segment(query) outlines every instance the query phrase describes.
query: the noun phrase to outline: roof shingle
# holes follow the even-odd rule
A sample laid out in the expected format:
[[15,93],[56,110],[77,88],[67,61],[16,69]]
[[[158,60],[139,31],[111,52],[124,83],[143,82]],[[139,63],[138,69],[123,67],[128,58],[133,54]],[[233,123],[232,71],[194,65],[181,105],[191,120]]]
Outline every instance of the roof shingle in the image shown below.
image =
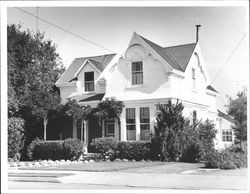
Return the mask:
[[86,60],[90,60],[90,61],[96,68],[102,72],[109,63],[113,58],[116,54],[107,54],[105,55],[95,56],[80,58],[75,58],[74,60],[61,76],[56,83],[56,85],[65,84],[69,83],[74,77],[75,74],[80,68],[84,63]]
[[191,57],[196,45],[196,43],[192,43],[183,45],[180,45],[168,47],[162,47],[145,38],[141,36],[140,37],[154,50],[169,64],[175,69],[185,72],[185,70]]

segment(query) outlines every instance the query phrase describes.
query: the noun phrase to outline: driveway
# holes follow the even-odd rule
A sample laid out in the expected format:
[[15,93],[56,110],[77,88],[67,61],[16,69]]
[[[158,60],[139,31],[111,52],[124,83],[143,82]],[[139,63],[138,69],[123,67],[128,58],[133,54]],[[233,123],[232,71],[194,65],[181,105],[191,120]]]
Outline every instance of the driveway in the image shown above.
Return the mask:
[[[246,191],[248,187],[247,176],[247,169],[233,170],[210,170],[199,168],[200,164],[176,163],[169,163],[167,164],[142,167],[127,169],[122,169],[118,171],[98,172],[76,171],[53,171],[53,175],[51,170],[46,171],[44,170],[20,170],[12,171],[12,177],[9,177],[9,189],[67,189],[123,189],[136,190],[147,189],[177,189],[200,190],[233,190]],[[15,177],[15,173],[20,175],[26,178]],[[30,173],[31,177],[26,175]]]

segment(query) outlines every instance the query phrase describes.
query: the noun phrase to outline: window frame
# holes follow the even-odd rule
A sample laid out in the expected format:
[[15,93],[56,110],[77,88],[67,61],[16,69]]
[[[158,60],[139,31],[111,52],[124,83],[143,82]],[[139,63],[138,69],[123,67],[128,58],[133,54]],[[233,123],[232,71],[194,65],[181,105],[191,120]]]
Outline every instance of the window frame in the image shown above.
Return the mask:
[[[150,140],[150,108],[148,107],[140,107],[140,119],[139,117],[140,121],[140,140]],[[147,130],[149,131],[149,138],[144,139],[142,135],[142,131],[146,131]],[[144,110],[147,109],[148,118],[142,118],[142,115],[145,114],[143,115],[147,114],[145,112],[143,113],[143,109]],[[143,127],[141,126],[147,126],[148,129],[145,130],[142,130]],[[147,122],[143,121],[142,120],[142,119],[146,119],[148,120]]]
[[[84,91],[87,92],[91,92],[95,91],[94,78],[94,71],[87,71],[89,72],[84,72]],[[89,73],[93,73],[93,81],[91,80],[92,81],[88,81],[90,80],[86,81],[86,76],[87,78],[86,74]],[[93,90],[92,90],[88,89],[91,88],[92,89],[91,86],[92,88],[93,86]],[[88,87],[85,86],[89,85],[88,86]]]
[[222,129],[222,141],[225,142],[233,142],[233,136],[232,129]]
[[[115,124],[114,120],[106,120],[105,123],[105,136],[108,137],[115,137]],[[108,125],[113,125],[113,131],[114,129],[113,133],[109,133],[108,128],[109,130]]]
[[192,89],[196,89],[196,72],[195,68],[192,68]]
[[[131,63],[131,68],[132,80],[131,84],[132,82],[132,85],[142,85],[143,83],[143,61],[135,61]],[[138,65],[140,65],[140,69],[138,71],[136,65],[140,64]]]
[[[129,140],[134,141],[132,140],[136,140],[136,109],[134,108],[126,108],[126,131],[127,135],[126,139]],[[133,110],[134,118],[134,122],[128,122],[128,113],[129,115],[128,111],[130,110]],[[134,131],[135,135],[134,134],[134,139],[128,139],[128,135],[129,131]],[[134,130],[128,130],[129,127],[133,126],[134,126]]]

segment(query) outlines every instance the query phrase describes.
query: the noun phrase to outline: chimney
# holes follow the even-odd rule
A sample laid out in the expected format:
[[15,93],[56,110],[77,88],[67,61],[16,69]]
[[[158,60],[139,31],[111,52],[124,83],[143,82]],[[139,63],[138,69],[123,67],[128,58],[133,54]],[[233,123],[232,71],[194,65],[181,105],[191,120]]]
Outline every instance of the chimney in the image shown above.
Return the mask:
[[196,44],[199,40],[199,27],[201,27],[201,25],[196,25]]

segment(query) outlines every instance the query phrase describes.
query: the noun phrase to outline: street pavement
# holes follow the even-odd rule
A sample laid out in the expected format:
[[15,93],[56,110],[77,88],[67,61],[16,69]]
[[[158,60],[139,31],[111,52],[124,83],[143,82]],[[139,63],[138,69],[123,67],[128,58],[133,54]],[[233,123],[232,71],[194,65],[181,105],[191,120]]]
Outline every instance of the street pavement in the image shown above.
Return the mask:
[[163,173],[165,169],[171,167],[168,165],[163,165],[159,166],[156,166],[110,172],[95,172],[73,171],[57,171],[33,170],[21,170],[15,169],[9,170],[9,189],[21,189],[42,189],[40,190],[48,189],[59,190],[63,189],[96,190],[112,190],[116,189],[121,190],[161,189],[174,189],[197,190],[230,190],[246,192],[248,188],[248,185],[246,169],[235,171],[228,171],[224,174],[219,171],[205,171],[202,173],[197,173],[197,169],[186,170],[182,172]]

